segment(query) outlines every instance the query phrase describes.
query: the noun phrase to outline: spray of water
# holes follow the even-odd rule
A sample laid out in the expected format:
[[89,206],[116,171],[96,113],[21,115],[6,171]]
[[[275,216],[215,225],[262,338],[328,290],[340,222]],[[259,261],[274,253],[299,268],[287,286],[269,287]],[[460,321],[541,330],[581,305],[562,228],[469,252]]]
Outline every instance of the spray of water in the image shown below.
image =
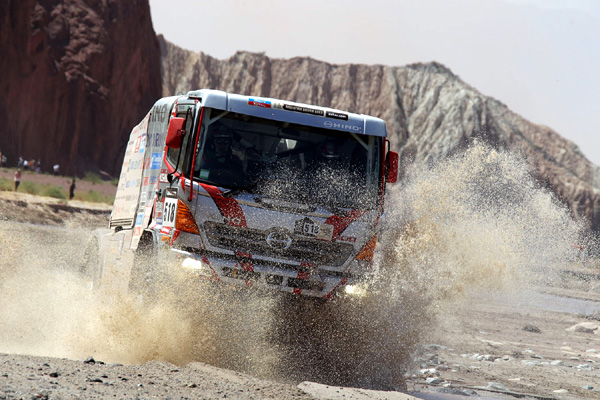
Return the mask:
[[115,294],[110,291],[90,291],[90,281],[76,271],[90,232],[75,229],[61,230],[3,222],[0,238],[0,351],[81,359],[90,355],[108,362],[139,363],[155,359],[182,365],[196,360],[265,377],[296,381],[308,379],[326,383],[383,388],[401,388],[403,372],[410,366],[414,350],[424,341],[442,309],[482,289],[499,289],[531,284],[540,276],[551,277],[554,271],[572,255],[572,244],[581,240],[581,227],[570,218],[568,211],[530,177],[526,163],[513,155],[476,144],[462,154],[432,167],[413,168],[404,182],[391,189],[386,202],[386,230],[381,234],[375,272],[368,296],[323,302],[243,289],[215,288],[175,271],[149,302],[132,293]]

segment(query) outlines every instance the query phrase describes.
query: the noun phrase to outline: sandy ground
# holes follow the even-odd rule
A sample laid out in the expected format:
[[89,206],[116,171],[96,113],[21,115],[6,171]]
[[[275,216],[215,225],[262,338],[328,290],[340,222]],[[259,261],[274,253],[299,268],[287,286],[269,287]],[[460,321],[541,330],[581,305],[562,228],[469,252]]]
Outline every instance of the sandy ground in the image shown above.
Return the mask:
[[[27,287],[24,295],[7,260],[23,257],[24,265],[35,264],[36,255],[23,250],[22,240],[11,240],[15,237],[28,237],[26,245],[34,247],[48,238],[48,226],[78,228],[70,240],[82,240],[83,233],[95,227],[106,227],[110,206],[77,202],[61,203],[54,200],[0,191],[0,220],[2,247],[0,255],[0,284],[4,293],[0,298],[4,328],[0,328],[0,399],[148,398],[175,399],[225,398],[246,399],[408,399],[410,395],[422,398],[492,398],[583,399],[600,397],[600,269],[594,261],[574,261],[534,286],[517,287],[499,292],[476,293],[439,310],[435,323],[422,332],[421,346],[406,376],[406,393],[374,391],[323,385],[304,381],[301,371],[295,380],[282,381],[267,379],[247,371],[219,368],[200,362],[168,362],[169,358],[159,355],[140,362],[131,362],[105,359],[102,351],[94,351],[95,347],[85,347],[76,354],[60,350],[75,340],[73,336],[60,337],[52,322],[54,308],[67,308],[72,315],[58,324],[67,324],[74,316],[77,308],[72,298],[64,297],[68,290],[66,286],[45,304],[40,314],[25,319],[28,312],[38,311],[36,292],[43,292],[44,285],[35,288]],[[66,269],[74,267],[77,254],[64,254],[53,254]],[[96,337],[94,346],[105,342]],[[15,298],[23,299],[23,303],[14,302]]]

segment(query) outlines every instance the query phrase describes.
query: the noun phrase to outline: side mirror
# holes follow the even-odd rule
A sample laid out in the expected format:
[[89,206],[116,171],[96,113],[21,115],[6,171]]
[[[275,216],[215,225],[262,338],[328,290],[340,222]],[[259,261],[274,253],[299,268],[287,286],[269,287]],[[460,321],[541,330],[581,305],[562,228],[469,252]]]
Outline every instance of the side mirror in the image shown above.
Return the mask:
[[176,149],[180,148],[182,143],[185,132],[183,128],[185,122],[185,118],[172,117],[169,123],[168,132],[167,131],[166,143],[165,141],[167,147]]
[[386,157],[386,181],[389,183],[393,183],[397,182],[398,172],[398,161],[399,157],[397,152],[389,151]]

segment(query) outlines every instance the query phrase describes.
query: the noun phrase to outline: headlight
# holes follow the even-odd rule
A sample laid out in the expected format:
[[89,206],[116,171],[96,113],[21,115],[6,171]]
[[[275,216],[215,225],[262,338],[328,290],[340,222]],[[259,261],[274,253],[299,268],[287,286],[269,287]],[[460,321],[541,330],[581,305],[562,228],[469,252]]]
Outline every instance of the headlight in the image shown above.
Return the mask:
[[186,269],[193,270],[193,271],[209,277],[213,275],[212,270],[208,265],[201,261],[187,257],[182,262],[182,267]]
[[367,291],[366,286],[363,284],[354,284],[350,285],[346,285],[345,288],[345,293],[349,295],[360,297],[366,295]]

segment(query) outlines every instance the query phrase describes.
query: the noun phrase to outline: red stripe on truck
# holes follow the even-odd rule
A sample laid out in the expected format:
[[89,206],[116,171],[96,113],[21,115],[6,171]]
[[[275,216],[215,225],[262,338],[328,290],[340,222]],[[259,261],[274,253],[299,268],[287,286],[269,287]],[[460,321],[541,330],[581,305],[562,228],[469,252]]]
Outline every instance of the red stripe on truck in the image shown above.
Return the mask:
[[332,240],[336,240],[341,233],[353,222],[360,217],[366,213],[366,210],[351,210],[342,215],[334,215],[328,218],[325,222],[325,224],[329,224],[334,226]]
[[226,198],[222,196],[222,192],[216,187],[200,183],[200,184],[209,194],[222,214],[225,218],[228,225],[247,228],[247,224],[245,218],[242,208],[236,200],[232,198]]

